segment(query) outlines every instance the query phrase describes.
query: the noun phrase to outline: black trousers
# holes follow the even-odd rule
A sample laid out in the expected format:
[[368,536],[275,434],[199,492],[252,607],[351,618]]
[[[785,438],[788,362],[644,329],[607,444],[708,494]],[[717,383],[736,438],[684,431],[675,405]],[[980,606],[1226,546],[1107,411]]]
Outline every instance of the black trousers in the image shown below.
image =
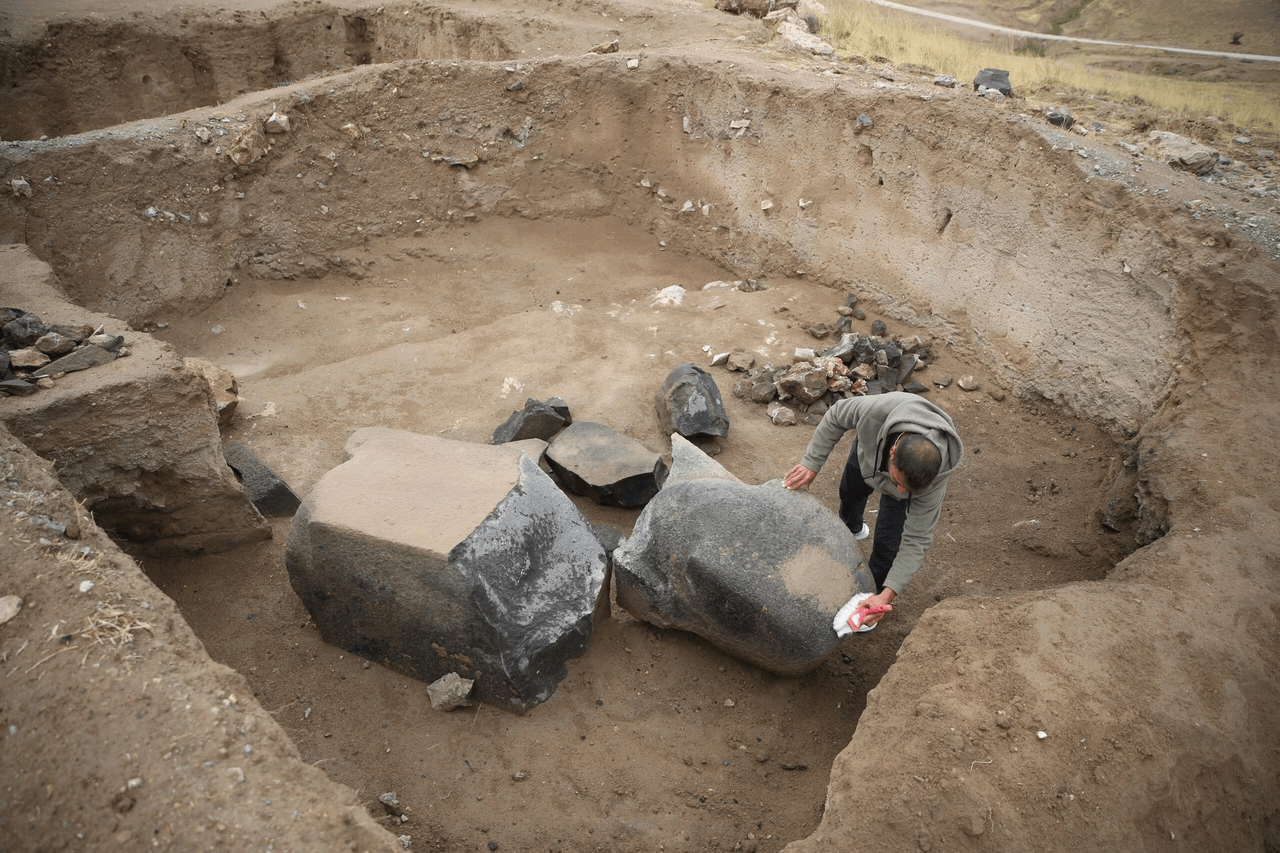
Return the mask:
[[[902,535],[909,507],[909,498],[900,499],[882,492],[869,567],[877,585],[877,592],[882,591],[884,582],[900,549]],[[863,517],[868,500],[875,490],[863,477],[857,463],[858,444],[856,437],[839,485],[840,504],[839,513],[841,519],[856,536],[865,521]]]

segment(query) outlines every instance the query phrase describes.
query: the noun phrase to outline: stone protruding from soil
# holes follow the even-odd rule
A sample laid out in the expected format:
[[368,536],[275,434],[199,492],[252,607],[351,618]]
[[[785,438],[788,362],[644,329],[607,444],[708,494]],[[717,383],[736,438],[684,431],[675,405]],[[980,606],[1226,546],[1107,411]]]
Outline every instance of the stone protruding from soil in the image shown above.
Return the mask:
[[302,502],[284,480],[265,464],[243,443],[232,441],[223,450],[228,465],[235,471],[253,504],[266,517],[280,517],[293,515]]
[[586,650],[605,577],[605,553],[582,514],[528,455],[509,447],[462,442],[375,427],[358,430],[347,442],[344,462],[321,477],[296,513],[285,552],[290,581],[327,642],[429,683],[453,671],[476,682],[470,698],[520,713],[548,699],[567,673],[565,662]]
[[496,445],[533,438],[549,441],[569,421],[567,405],[562,413],[551,405],[530,397],[522,409],[513,412],[509,418],[494,431],[490,442]]
[[808,492],[787,490],[776,480],[757,487],[706,476],[681,480],[661,490],[639,515],[631,535],[614,553],[614,583],[619,604],[637,618],[665,628],[679,628],[699,635],[730,655],[786,678],[813,670],[840,642],[831,626],[834,613],[856,593],[874,591],[874,581],[862,561],[851,533],[834,513]]
[[712,377],[704,370],[690,363],[678,365],[670,371],[656,397],[656,408],[664,430],[669,433],[674,432],[688,438],[700,436],[711,437],[728,437],[730,423],[718,387]]
[[668,467],[661,454],[651,451],[642,444],[599,423],[582,422],[569,425],[557,435],[547,450],[546,459],[555,475],[565,487],[576,494],[589,497],[597,503],[628,508],[643,506],[658,492],[667,475]]

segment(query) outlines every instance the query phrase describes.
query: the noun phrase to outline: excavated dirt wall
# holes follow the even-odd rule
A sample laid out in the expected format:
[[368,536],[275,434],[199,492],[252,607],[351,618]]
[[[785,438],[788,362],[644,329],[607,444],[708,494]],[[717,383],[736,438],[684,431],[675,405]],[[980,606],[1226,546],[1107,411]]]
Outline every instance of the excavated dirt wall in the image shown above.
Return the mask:
[[[48,145],[15,144],[5,149],[6,173],[31,175],[38,190],[32,198],[8,197],[0,208],[0,240],[28,243],[58,270],[76,300],[140,324],[212,304],[238,276],[297,279],[344,269],[333,249],[356,238],[406,236],[470,216],[572,217],[611,214],[651,230],[675,250],[713,259],[748,276],[799,275],[880,300],[887,312],[930,328],[950,342],[973,348],[1007,387],[1021,395],[1037,396],[1130,436],[1153,410],[1182,354],[1166,248],[1154,237],[1152,211],[1116,183],[1082,178],[1081,157],[1057,146],[1026,122],[943,91],[840,90],[822,82],[782,89],[771,74],[654,55],[630,71],[623,56],[519,64],[407,62],[246,97],[223,108],[188,113],[179,119],[73,137]],[[239,167],[224,155],[240,130],[278,110],[289,114],[297,129],[265,137],[272,150]],[[796,168],[796,158],[820,153],[822,169]],[[196,138],[197,128],[214,134],[207,145]]]

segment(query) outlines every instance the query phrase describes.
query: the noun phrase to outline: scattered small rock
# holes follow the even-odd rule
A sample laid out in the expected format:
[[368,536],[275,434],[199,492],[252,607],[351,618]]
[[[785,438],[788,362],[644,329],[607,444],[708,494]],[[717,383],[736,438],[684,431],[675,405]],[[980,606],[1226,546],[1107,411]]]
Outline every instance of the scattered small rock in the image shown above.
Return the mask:
[[292,128],[292,122],[288,115],[280,112],[273,112],[264,123],[264,130],[268,133],[279,134],[291,132]]
[[978,390],[981,386],[980,382],[972,375],[965,375],[960,378],[957,383],[962,390],[970,392]]
[[450,672],[428,685],[428,694],[433,710],[449,711],[459,707],[469,706],[471,703],[468,696],[474,684],[474,679],[465,679],[455,672]]
[[0,625],[7,623],[12,619],[22,610],[23,600],[20,596],[12,595],[7,595],[0,598]]

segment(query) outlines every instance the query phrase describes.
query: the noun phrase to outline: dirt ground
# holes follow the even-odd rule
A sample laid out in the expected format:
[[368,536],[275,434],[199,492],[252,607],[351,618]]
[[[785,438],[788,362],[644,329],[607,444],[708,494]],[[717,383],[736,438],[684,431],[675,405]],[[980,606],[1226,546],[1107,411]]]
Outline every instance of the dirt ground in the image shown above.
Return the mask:
[[[145,192],[126,182],[82,209],[94,219],[80,245],[52,207],[22,220],[22,235],[77,299],[238,375],[241,403],[223,438],[245,443],[304,497],[358,427],[378,425],[482,443],[527,398],[563,397],[577,420],[599,421],[666,452],[652,398],[671,367],[740,348],[784,364],[798,346],[820,346],[801,325],[833,321],[848,292],[892,333],[929,340],[928,397],[953,414],[969,455],[954,477],[927,562],[884,622],[802,679],[780,679],[732,659],[692,635],[650,627],[615,609],[549,702],[520,717],[486,707],[433,712],[424,685],[323,643],[287,580],[282,556],[290,519],[274,519],[272,541],[185,560],[138,557],[144,579],[79,510],[99,562],[32,542],[19,517],[5,514],[9,584],[35,590],[41,577],[70,572],[69,592],[42,592],[0,634],[5,674],[28,677],[20,697],[5,692],[3,761],[21,780],[5,788],[8,829],[29,849],[248,849],[270,839],[275,849],[386,848],[406,834],[415,850],[581,850],[1280,849],[1274,720],[1277,624],[1275,248],[1221,228],[1254,216],[1274,235],[1275,200],[1205,185],[1151,163],[1129,175],[1131,198],[1074,169],[1078,154],[1021,165],[1023,183],[950,163],[969,143],[939,132],[936,162],[893,163],[879,180],[916,172],[1006,201],[1010,227],[1043,229],[992,267],[1010,272],[1012,296],[931,286],[940,271],[886,284],[891,252],[870,238],[843,256],[799,225],[788,239],[718,243],[716,227],[668,225],[619,195],[649,173],[679,186],[678,147],[635,153],[622,113],[655,109],[619,96],[597,137],[562,124],[560,147],[531,147],[514,185],[525,197],[496,210],[477,177],[441,203],[382,154],[414,129],[401,114],[437,117],[435,102],[389,103],[421,83],[412,74],[358,83],[349,67],[310,80],[351,94],[313,121],[328,135],[290,152],[260,184],[223,163],[179,173],[193,184]],[[504,28],[483,49],[573,56],[556,69],[568,100],[602,97],[580,52],[596,42],[662,46],[669,73],[696,91],[700,63],[744,66],[806,107],[818,102],[830,65],[772,50],[759,26],[691,3],[548,5],[534,16],[502,2],[467,7]],[[712,367],[733,426],[711,451],[746,483],[781,477],[803,454],[812,426],[780,427],[731,391],[737,375]],[[108,159],[123,173],[202,150],[190,136],[144,121],[85,155],[49,148],[48,170],[70,184]],[[202,182],[250,198],[206,238],[119,238],[110,227],[150,203],[195,212]],[[750,173],[726,152],[722,178],[745,198],[815,194],[837,178],[811,149],[802,162]],[[940,227],[906,201],[899,219],[877,207],[870,226],[829,218],[818,229],[904,236],[956,234],[975,244],[984,228],[948,211]],[[113,643],[89,628],[62,642],[58,628],[90,617],[74,591],[85,577],[149,627]],[[184,786],[172,743],[193,767],[252,754],[254,725],[271,746],[246,790]],[[182,31],[167,2],[94,6],[96,27],[135,19],[176,38]],[[39,464],[6,447],[11,496],[52,488]],[[1141,284],[1106,289],[1101,260],[1118,251],[1153,270]],[[291,773],[311,788],[288,833],[270,779]],[[75,4],[13,6],[5,25],[15,35]],[[327,160],[357,109],[388,124]],[[637,512],[575,501],[587,519],[629,531]],[[280,223],[315,215],[321,246],[284,238]],[[263,107],[252,88],[244,99],[199,114],[200,125]],[[833,509],[843,442],[812,490]],[[117,741],[101,720],[137,704],[140,722]],[[162,245],[185,275],[161,288],[155,251]],[[1037,197],[1049,184],[1088,196],[1078,209]],[[202,701],[232,719],[220,729],[188,723]],[[279,8],[264,0],[209,13],[219,21]],[[748,275],[769,285],[756,293],[703,285]],[[145,749],[139,787],[112,762]],[[112,673],[81,692],[58,691],[97,665]],[[653,306],[654,293],[677,283],[688,291],[681,305]],[[166,690],[167,716],[136,695],[148,682]],[[449,120],[485,127],[481,97]],[[1221,452],[1257,434],[1260,446],[1248,462]],[[970,393],[932,380],[968,374],[982,384]],[[394,790],[407,813],[402,823],[377,801]],[[845,67],[841,79],[871,88],[875,75]],[[43,155],[27,142],[10,173]],[[1031,285],[1061,266],[1062,288]],[[983,127],[975,109],[956,105],[959,120]],[[83,775],[65,765],[68,752],[84,756]],[[548,159],[562,172],[530,177]],[[1042,310],[1065,319],[1047,330]]]

